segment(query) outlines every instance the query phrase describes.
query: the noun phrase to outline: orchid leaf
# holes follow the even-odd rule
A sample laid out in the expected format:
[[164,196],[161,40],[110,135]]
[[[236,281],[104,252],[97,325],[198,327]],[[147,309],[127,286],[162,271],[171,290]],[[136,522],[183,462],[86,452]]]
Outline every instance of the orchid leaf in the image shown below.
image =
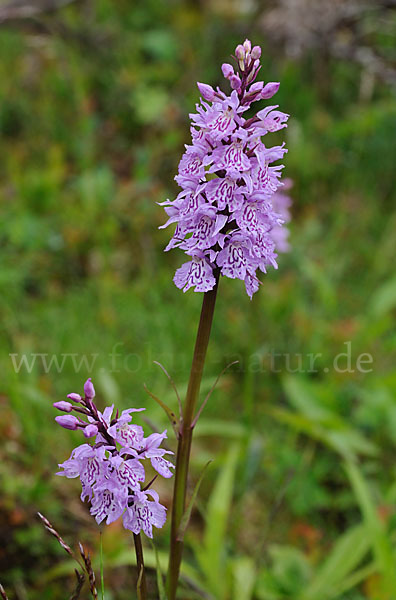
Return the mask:
[[192,511],[193,506],[195,502],[201,484],[206,471],[208,467],[212,461],[209,461],[204,467],[196,484],[192,495],[187,507],[182,517],[178,531],[177,536],[177,541],[183,541],[183,539],[189,523]]
[[149,390],[144,383],[144,388],[148,395],[154,399],[161,407],[165,412],[171,424],[175,434],[178,439],[179,436],[179,421],[175,413],[160,399],[156,396]]

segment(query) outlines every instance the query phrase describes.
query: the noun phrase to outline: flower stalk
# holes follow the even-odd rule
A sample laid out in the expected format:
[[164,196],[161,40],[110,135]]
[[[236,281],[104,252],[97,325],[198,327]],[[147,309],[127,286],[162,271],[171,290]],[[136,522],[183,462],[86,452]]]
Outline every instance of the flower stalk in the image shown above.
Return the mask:
[[186,495],[190,454],[192,441],[194,416],[201,383],[214,313],[218,286],[218,273],[214,289],[203,294],[203,301],[190,374],[188,387],[184,405],[178,440],[171,522],[171,537],[169,563],[166,585],[167,596],[168,600],[175,600],[183,551],[183,542],[179,533],[180,525],[186,506]]
[[268,265],[277,268],[275,250],[285,249],[287,236],[280,227],[288,220],[287,201],[278,200],[278,213],[271,201],[282,184],[280,180],[283,165],[270,166],[288,152],[284,146],[266,147],[261,138],[268,133],[278,131],[287,126],[288,115],[278,110],[276,105],[266,107],[247,119],[242,115],[257,101],[270,99],[277,93],[280,83],[255,81],[260,70],[261,48],[246,41],[235,48],[237,71],[228,63],[222,64],[222,72],[232,88],[228,96],[220,88],[214,89],[209,84],[197,83],[202,98],[196,112],[190,115],[192,144],[188,145],[180,161],[176,181],[182,190],[174,201],[161,202],[169,218],[162,228],[176,223],[176,229],[165,250],[179,247],[191,258],[175,272],[174,284],[185,292],[192,287],[197,292],[204,292],[203,302],[188,387],[179,427],[172,511],[170,556],[167,578],[167,600],[175,600],[183,551],[183,533],[180,526],[186,507],[186,491],[193,430],[200,413],[195,414],[215,305],[219,275],[244,281],[247,293],[251,298],[261,284],[256,274],[257,270],[266,273]]
[[147,600],[147,589],[144,563],[142,542],[140,533],[138,534],[133,533],[133,537],[134,541],[138,575],[137,590],[139,600]]

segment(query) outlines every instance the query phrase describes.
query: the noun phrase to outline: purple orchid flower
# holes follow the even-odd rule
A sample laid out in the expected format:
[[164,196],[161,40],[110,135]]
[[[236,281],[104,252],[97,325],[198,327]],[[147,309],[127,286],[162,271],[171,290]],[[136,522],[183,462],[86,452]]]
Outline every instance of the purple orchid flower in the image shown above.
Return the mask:
[[244,114],[257,101],[272,98],[279,89],[279,83],[256,81],[260,66],[261,48],[246,41],[236,47],[237,72],[227,63],[222,65],[223,76],[230,82],[231,90],[229,95],[206,84],[197,83],[202,98],[191,118],[192,145],[187,145],[175,178],[182,190],[175,200],[162,203],[169,218],[164,227],[176,223],[176,230],[165,250],[180,247],[191,259],[177,270],[174,279],[175,285],[186,292],[192,286],[196,292],[205,292],[214,289],[218,275],[242,279],[250,298],[258,289],[260,283],[256,275],[257,269],[265,273],[268,266],[277,267],[275,250],[283,251],[287,249],[285,224],[288,220],[275,198],[282,184],[280,180],[283,165],[271,164],[281,159],[287,151],[283,146],[266,147],[262,140],[267,133],[276,132],[287,126],[288,115],[279,110],[277,105],[268,106],[246,120]]

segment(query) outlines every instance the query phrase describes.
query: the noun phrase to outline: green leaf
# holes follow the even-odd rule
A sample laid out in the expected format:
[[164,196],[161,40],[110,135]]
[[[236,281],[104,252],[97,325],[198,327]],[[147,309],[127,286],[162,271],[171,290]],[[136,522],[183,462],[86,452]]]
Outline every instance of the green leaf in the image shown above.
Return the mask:
[[323,564],[318,570],[316,575],[299,598],[299,600],[317,600],[317,598],[329,599],[336,597],[337,593],[335,589],[342,581],[350,575],[367,553],[370,547],[370,542],[367,533],[367,528],[363,525],[358,525],[350,529],[338,539],[328,557]]
[[396,307],[396,276],[386,282],[376,290],[371,299],[369,306],[369,312],[375,317],[382,317],[391,310]]
[[221,600],[226,594],[228,582],[225,576],[225,557],[224,553],[227,524],[230,512],[237,461],[240,449],[238,445],[232,445],[228,453],[224,464],[221,469],[208,503],[206,518],[206,523],[203,543],[200,551],[197,551],[197,557],[201,567],[206,576],[207,581],[210,589],[218,600]]
[[251,600],[253,597],[253,592],[256,579],[256,572],[253,560],[247,556],[245,556],[234,559],[232,563],[233,577],[234,582],[233,585],[233,600]]
[[281,597],[294,598],[304,589],[311,576],[311,565],[302,550],[292,546],[277,544],[271,544],[268,548],[268,553],[271,560],[271,574],[280,592]]
[[384,590],[391,599],[396,587],[396,565],[395,556],[390,539],[387,534],[385,525],[379,516],[368,486],[361,471],[353,461],[347,460],[344,465],[366,525],[367,534],[375,556],[379,571],[382,575]]
[[179,436],[179,421],[174,412],[160,399],[156,396],[150,391],[144,383],[144,388],[148,395],[154,399],[161,407],[166,413],[171,424],[177,439]]
[[334,588],[334,593],[333,597],[337,598],[349,590],[358,586],[364,581],[370,577],[378,571],[375,561],[372,561],[367,565],[355,571],[349,576],[344,579],[341,583]]
[[283,377],[283,385],[288,398],[291,403],[297,410],[298,414],[288,412],[281,409],[269,409],[270,413],[278,419],[291,425],[330,447],[345,457],[349,456],[353,457],[357,454],[375,455],[378,451],[375,445],[364,437],[358,430],[353,428],[340,416],[325,406],[321,405],[317,388],[300,377],[287,376]]
[[282,409],[270,407],[266,409],[267,413],[279,421],[286,424],[316,440],[326,445],[343,456],[353,455],[357,453],[371,456],[377,454],[377,450],[376,446],[362,436],[356,431],[350,428],[343,431],[330,430],[322,425],[303,415],[298,414]]
[[185,533],[187,529],[190,520],[192,509],[194,504],[201,484],[206,471],[209,465],[213,461],[209,461],[204,467],[196,484],[192,495],[187,507],[182,517],[178,531],[177,536],[177,541],[183,541]]

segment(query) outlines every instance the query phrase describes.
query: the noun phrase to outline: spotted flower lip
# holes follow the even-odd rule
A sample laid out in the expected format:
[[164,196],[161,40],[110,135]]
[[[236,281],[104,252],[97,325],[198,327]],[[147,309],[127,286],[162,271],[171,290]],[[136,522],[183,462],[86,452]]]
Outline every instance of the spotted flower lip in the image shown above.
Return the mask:
[[250,297],[258,290],[260,284],[256,270],[266,273],[269,266],[277,268],[277,251],[288,250],[287,232],[283,224],[290,220],[289,205],[278,201],[283,165],[274,163],[282,159],[287,150],[283,145],[269,147],[262,141],[265,135],[279,131],[286,127],[289,115],[279,110],[279,105],[262,106],[252,115],[254,102],[271,99],[279,90],[279,82],[256,81],[260,68],[261,48],[246,40],[235,49],[236,68],[225,62],[221,71],[232,87],[229,95],[205,83],[197,83],[202,98],[194,113],[190,114],[192,144],[186,145],[175,180],[182,189],[175,200],[160,203],[169,217],[163,228],[175,223],[175,231],[165,250],[180,248],[191,259],[176,270],[174,284],[185,292],[191,288],[198,292],[207,292],[215,287],[218,276],[241,279],[245,282],[246,291]]
[[56,474],[70,478],[79,478],[82,486],[81,501],[89,500],[91,506],[90,511],[98,523],[105,521],[108,525],[122,516],[124,527],[137,534],[142,530],[148,537],[153,537],[152,527],[162,527],[166,519],[166,508],[159,503],[158,494],[153,490],[145,490],[144,485],[146,476],[143,461],[150,461],[152,467],[157,473],[165,478],[172,478],[174,465],[163,456],[173,453],[161,447],[163,440],[167,437],[166,430],[161,433],[153,433],[146,438],[142,427],[131,422],[133,418],[131,413],[140,412],[144,408],[130,408],[114,415],[114,404],[99,412],[93,401],[95,393],[91,378],[84,384],[84,396],[69,393],[68,398],[78,406],[63,401],[54,403],[55,408],[69,413],[73,410],[86,417],[86,421],[69,414],[56,417],[56,422],[64,428],[73,430],[80,429],[86,438],[94,438],[94,444],[84,443],[75,448],[68,459],[58,466],[62,469]]

